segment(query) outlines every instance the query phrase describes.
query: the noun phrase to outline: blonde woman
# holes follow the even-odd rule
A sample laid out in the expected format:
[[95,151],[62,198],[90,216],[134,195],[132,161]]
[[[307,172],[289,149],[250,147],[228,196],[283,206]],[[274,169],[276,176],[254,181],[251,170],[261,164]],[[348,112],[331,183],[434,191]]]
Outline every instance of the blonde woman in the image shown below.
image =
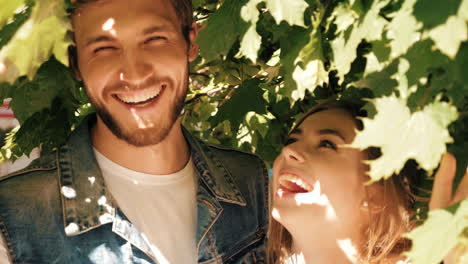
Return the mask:
[[[362,151],[344,146],[353,141],[356,129],[361,129],[361,123],[356,117],[356,108],[350,104],[341,102],[333,102],[320,105],[312,109],[293,129],[281,153],[274,162],[273,172],[272,213],[269,235],[269,263],[276,263],[404,263],[408,261],[400,254],[411,247],[410,242],[400,236],[413,228],[412,218],[414,201],[411,189],[416,178],[412,166],[407,166],[401,173],[388,180],[366,185],[369,179],[366,173],[367,168],[362,161],[375,158],[379,155],[370,150]],[[449,154],[444,156],[442,164],[436,176],[436,182],[430,204],[431,209],[443,207],[467,197],[468,185],[468,177],[465,176],[455,196],[451,198],[451,185],[443,182],[451,183],[455,172],[455,159]]]

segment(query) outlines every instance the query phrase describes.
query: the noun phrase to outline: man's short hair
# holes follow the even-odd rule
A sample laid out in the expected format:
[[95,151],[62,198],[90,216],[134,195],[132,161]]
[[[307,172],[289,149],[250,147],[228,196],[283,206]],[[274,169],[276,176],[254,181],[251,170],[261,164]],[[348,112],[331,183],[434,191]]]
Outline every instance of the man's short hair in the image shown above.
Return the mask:
[[[192,4],[192,0],[170,0],[178,18],[182,28],[182,32],[185,38],[188,43],[190,42],[189,35],[190,30],[192,29],[193,17]],[[78,6],[83,4],[100,1],[98,0],[77,0],[76,2]]]

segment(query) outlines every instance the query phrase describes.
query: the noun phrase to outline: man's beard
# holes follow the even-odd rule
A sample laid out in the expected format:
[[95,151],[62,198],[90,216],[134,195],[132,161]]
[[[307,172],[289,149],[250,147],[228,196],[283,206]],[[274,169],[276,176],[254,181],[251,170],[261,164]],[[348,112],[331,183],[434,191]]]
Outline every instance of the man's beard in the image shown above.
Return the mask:
[[183,109],[188,88],[188,75],[185,83],[186,89],[184,89],[184,93],[177,97],[175,102],[172,107],[172,111],[169,111],[169,115],[167,120],[161,120],[161,123],[145,129],[131,131],[123,129],[123,128],[107,109],[97,102],[93,100],[93,98],[88,95],[89,98],[98,115],[110,131],[118,138],[133,146],[140,147],[155,145],[164,140],[168,135]]

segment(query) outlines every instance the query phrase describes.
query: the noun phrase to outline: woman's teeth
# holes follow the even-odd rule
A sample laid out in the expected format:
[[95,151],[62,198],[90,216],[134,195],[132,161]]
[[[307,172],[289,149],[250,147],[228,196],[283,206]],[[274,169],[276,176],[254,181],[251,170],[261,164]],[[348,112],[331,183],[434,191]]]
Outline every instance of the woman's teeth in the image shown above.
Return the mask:
[[147,90],[149,91],[140,92],[132,94],[116,94],[116,97],[122,101],[123,102],[129,104],[137,104],[144,103],[151,100],[155,98],[159,95],[160,91],[161,90]]
[[283,187],[292,192],[299,193],[311,192],[314,188],[306,182],[304,181],[300,178],[294,175],[288,174],[284,174],[279,177],[279,184]]

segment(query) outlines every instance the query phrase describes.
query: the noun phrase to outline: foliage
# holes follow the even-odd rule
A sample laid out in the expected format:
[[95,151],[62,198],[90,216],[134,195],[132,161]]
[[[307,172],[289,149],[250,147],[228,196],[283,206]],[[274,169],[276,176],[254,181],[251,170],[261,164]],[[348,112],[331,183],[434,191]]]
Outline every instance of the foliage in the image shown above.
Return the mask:
[[[415,159],[423,169],[430,170],[435,168],[441,155],[447,148],[457,156],[459,171],[464,173],[468,160],[468,76],[465,72],[468,67],[468,0],[287,0],[193,0],[195,18],[202,29],[199,36],[200,57],[191,64],[191,89],[187,99],[183,121],[186,127],[208,142],[230,146],[255,152],[270,164],[279,152],[284,138],[295,119],[312,106],[330,98],[340,98],[355,101],[366,100],[369,117],[364,119],[365,129],[359,132],[354,145],[363,148],[373,146],[381,149],[382,157],[370,162],[372,181],[387,177],[402,169],[408,159]],[[16,157],[38,145],[50,149],[61,144],[70,131],[91,109],[83,90],[66,68],[69,23],[63,10],[73,8],[72,0],[0,0],[0,99],[12,97],[11,105],[22,125],[8,137],[8,142],[2,149],[3,158]],[[434,239],[427,239],[415,244],[409,256],[427,255],[438,261],[445,251],[439,247],[435,254],[429,245]],[[428,222],[439,227],[445,224],[438,221],[438,213],[430,213]],[[466,232],[455,238],[449,238],[451,244],[468,238]],[[423,235],[413,235],[416,241],[430,231],[421,231]]]
[[[468,225],[468,200],[466,200],[449,207],[449,208],[436,210],[429,212],[429,218],[424,224],[416,228],[405,236],[413,240],[415,250],[406,253],[407,256],[414,260],[412,263],[416,264],[439,263],[449,250],[457,245],[457,242],[463,233]],[[468,245],[468,241],[465,237],[460,245],[467,247]],[[432,240],[435,242],[431,244],[426,243]],[[463,256],[455,256],[457,259]],[[431,252],[431,254],[426,253]]]

